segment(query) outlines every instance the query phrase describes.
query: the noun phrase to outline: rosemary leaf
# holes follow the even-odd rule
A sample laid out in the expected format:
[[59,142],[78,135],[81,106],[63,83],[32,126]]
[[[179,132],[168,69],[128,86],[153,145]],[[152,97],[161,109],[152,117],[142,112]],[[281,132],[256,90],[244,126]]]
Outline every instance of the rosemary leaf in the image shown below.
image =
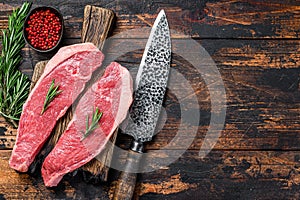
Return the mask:
[[60,85],[55,86],[55,80],[53,79],[50,86],[45,99],[42,111],[41,110],[41,115],[45,112],[51,102],[52,102],[54,98],[62,92],[62,90],[58,90],[59,86]]
[[99,125],[100,124],[98,124],[101,118],[103,113],[101,112],[100,112],[99,108],[96,108],[92,115],[92,119],[90,125],[89,123],[90,119],[89,121],[89,116],[86,117],[86,131],[84,133],[82,140],[83,140],[89,136]]

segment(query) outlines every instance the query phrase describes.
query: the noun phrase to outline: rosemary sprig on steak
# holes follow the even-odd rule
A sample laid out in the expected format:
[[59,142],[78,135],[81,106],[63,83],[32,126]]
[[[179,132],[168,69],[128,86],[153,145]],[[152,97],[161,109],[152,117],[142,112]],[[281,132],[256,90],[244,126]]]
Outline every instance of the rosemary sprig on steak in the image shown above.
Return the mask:
[[52,102],[54,98],[62,92],[62,90],[57,90],[59,89],[59,85],[56,85],[55,87],[55,80],[53,79],[50,86],[45,99],[42,111],[41,112],[42,115],[46,110],[51,102]]
[[18,126],[18,122],[22,111],[22,107],[26,100],[28,96],[29,92],[30,81],[27,76],[26,76],[17,69],[22,58],[20,53],[25,44],[25,42],[22,36],[22,31],[25,19],[31,7],[31,3],[25,2],[21,7],[13,11],[8,20],[8,30],[2,30],[2,51],[0,57],[0,113],[6,120],[10,122],[16,127]]
[[98,122],[99,122],[101,118],[103,113],[101,112],[100,112],[99,108],[96,108],[95,111],[92,116],[91,124],[89,124],[89,116],[87,116],[86,121],[86,130],[83,136],[82,140],[89,136],[98,126]]

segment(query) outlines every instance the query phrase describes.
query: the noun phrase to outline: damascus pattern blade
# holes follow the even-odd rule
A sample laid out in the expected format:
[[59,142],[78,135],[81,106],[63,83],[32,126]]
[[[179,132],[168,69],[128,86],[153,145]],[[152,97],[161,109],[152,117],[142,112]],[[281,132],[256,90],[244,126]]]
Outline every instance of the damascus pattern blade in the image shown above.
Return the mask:
[[125,133],[134,137],[136,141],[144,142],[152,139],[154,132],[160,113],[167,85],[171,58],[171,41],[169,28],[165,12],[162,10],[158,15],[154,24],[147,42],[138,72],[135,85],[136,87],[134,100],[129,113],[129,121]]

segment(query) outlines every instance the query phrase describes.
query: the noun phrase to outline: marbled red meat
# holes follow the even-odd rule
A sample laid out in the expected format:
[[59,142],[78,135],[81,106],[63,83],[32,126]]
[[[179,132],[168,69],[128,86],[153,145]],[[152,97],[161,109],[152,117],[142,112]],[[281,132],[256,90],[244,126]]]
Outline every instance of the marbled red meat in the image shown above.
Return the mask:
[[[51,133],[58,119],[62,117],[76,98],[84,89],[86,82],[90,80],[92,74],[97,68],[101,66],[104,56],[98,49],[97,47],[90,43],[82,43],[61,48],[53,58],[47,64],[44,72],[32,91],[23,107],[23,111],[21,115],[16,142],[9,162],[10,167],[21,172],[26,172],[36,156]],[[50,103],[46,111],[42,115],[41,113],[46,95],[53,79],[56,85],[60,85],[58,89],[63,91]]]
[[[125,119],[128,110],[132,101],[132,82],[131,77],[127,69],[114,62],[109,65],[106,69],[103,76],[95,83],[87,91],[80,100],[77,106],[72,119],[68,126],[66,131],[62,135],[55,147],[46,158],[42,167],[42,175],[46,186],[56,186],[65,174],[78,168],[88,162],[100,153],[116,128]],[[91,120],[92,115],[96,108],[99,108],[103,114],[98,124],[98,128],[94,130],[91,134],[84,139],[82,139],[86,128],[86,119],[88,115]]]

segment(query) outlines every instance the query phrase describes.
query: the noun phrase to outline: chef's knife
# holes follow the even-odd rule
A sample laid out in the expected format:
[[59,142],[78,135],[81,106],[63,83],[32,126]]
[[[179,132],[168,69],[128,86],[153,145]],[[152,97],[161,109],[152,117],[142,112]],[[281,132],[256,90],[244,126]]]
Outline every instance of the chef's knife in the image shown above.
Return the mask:
[[159,117],[167,85],[169,71],[171,58],[171,43],[169,27],[164,10],[161,10],[156,19],[147,42],[137,75],[135,85],[134,101],[129,112],[129,121],[125,131],[126,134],[131,135],[134,139],[128,154],[125,170],[121,174],[114,193],[114,200],[129,200],[132,198],[136,181],[136,174],[131,172],[138,169],[140,160],[143,152],[143,143],[152,140],[157,122]]

